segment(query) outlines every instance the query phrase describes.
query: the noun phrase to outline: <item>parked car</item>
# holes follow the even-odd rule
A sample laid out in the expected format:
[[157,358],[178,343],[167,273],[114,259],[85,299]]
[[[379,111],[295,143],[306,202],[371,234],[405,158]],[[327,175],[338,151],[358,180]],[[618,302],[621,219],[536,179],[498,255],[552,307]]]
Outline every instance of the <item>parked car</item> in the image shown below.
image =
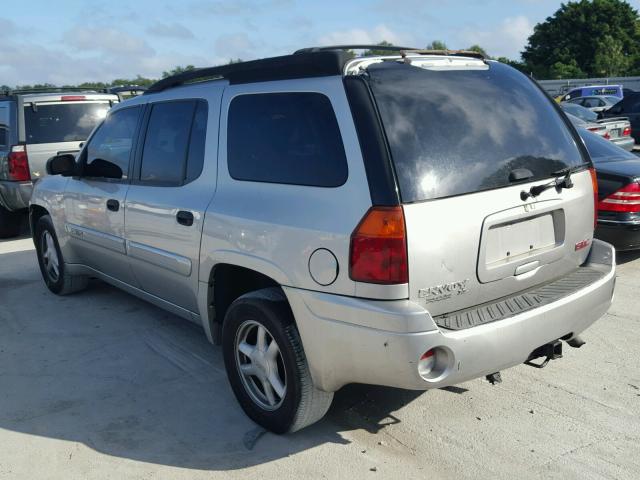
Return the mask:
[[590,96],[588,97],[584,97],[574,98],[567,101],[567,103],[571,103],[579,105],[584,107],[592,111],[597,113],[602,112],[608,109],[620,101],[620,97],[606,96]]
[[28,207],[34,182],[45,176],[45,163],[51,157],[60,153],[70,153],[79,151],[80,145],[88,136],[96,125],[105,117],[108,110],[119,98],[115,95],[78,91],[28,90],[6,92],[0,96],[0,239],[17,235]]
[[615,271],[614,247],[593,238],[595,215],[595,172],[577,133],[560,110],[529,77],[504,64],[468,54],[404,52],[382,57],[353,58],[342,48],[302,50],[291,55],[186,72],[160,81],[143,94],[114,107],[77,156],[59,155],[49,161],[50,176],[37,183],[29,211],[42,278],[53,293],[66,294],[83,289],[91,276],[103,280],[203,326],[210,341],[221,344],[229,380],[240,405],[253,420],[276,433],[295,431],[320,419],[329,407],[334,392],[349,383],[363,383],[422,390],[439,388],[483,376],[499,382],[499,371],[521,363],[559,358],[563,341],[576,348],[583,344],[579,335],[608,310],[613,294]]
[[[631,134],[632,133],[630,121],[623,117],[617,117],[604,119],[600,119],[599,115],[579,105],[565,102],[561,104],[562,109],[571,116],[572,122],[575,126],[584,128],[597,134],[614,143],[619,147],[631,152],[636,144]],[[581,120],[582,125],[575,121],[576,117]]]
[[632,131],[632,135],[637,142],[640,142],[640,92],[636,92],[625,95],[625,98],[603,112],[602,115],[605,118],[624,116],[630,120]]
[[583,86],[574,88],[562,96],[562,101],[567,101],[582,97],[599,97],[601,96],[616,97],[621,100],[624,96],[624,88],[620,85],[592,85],[588,86]]
[[584,130],[579,131],[596,167],[598,186],[598,222],[595,236],[613,245],[619,250],[640,249],[640,158],[635,155],[623,150],[600,138]]

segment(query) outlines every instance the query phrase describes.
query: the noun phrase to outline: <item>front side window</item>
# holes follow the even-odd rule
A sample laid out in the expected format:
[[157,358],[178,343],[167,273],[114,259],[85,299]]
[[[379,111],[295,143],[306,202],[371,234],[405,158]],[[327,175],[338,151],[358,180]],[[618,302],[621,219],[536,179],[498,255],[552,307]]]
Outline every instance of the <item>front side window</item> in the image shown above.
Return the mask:
[[348,175],[348,168],[345,152],[336,117],[330,101],[325,95],[318,93],[296,92],[241,95],[233,99],[229,108],[227,146],[228,169],[232,178],[239,180],[324,187],[337,187],[345,183]]
[[84,172],[85,176],[94,177],[104,177],[116,179],[127,179],[128,173],[131,151],[141,109],[140,107],[132,107],[115,111],[109,115],[95,133],[87,146],[86,153],[87,158]]
[[86,140],[92,131],[105,117],[110,107],[109,103],[82,103],[71,102],[65,103],[27,105],[24,109],[25,131],[27,144],[57,143],[61,142],[82,141]]

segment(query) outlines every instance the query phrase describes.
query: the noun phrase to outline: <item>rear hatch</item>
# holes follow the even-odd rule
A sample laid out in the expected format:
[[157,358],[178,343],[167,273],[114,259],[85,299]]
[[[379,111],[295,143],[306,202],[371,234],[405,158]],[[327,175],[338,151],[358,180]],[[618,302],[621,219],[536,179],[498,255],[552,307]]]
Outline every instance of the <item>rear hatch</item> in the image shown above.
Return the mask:
[[[368,78],[388,140],[404,210],[407,234],[410,298],[426,306],[432,315],[442,315],[508,296],[565,275],[579,267],[587,257],[594,227],[594,197],[588,156],[568,122],[549,98],[528,78],[510,67],[494,62],[441,58],[409,63],[387,62],[369,66]],[[524,200],[520,196],[533,186],[546,184],[562,177],[558,172],[573,167],[573,188],[557,190],[553,187],[535,197]]]
[[98,94],[68,94],[42,94],[24,95],[22,99],[21,114],[24,127],[22,131],[20,140],[26,147],[31,177],[34,180],[46,174],[45,167],[48,159],[60,153],[75,153],[79,151],[81,143],[85,141],[94,128],[105,116],[112,104],[118,102],[118,97],[114,95]]

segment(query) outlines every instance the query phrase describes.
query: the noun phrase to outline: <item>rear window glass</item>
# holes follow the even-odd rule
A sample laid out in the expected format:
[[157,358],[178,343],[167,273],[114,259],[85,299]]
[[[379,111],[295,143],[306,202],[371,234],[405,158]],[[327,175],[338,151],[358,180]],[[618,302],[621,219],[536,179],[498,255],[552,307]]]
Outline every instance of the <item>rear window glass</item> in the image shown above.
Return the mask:
[[534,175],[533,180],[551,177],[552,172],[582,164],[584,160],[569,130],[547,96],[526,76],[507,66],[492,62],[487,70],[431,70],[395,62],[385,62],[368,67],[369,80],[387,136],[403,203],[441,198],[508,186],[510,171],[527,167]]
[[35,144],[80,141],[86,140],[94,127],[104,119],[110,107],[109,103],[63,103],[59,104],[38,104],[35,112],[31,105],[24,107],[26,139],[26,144]]
[[347,161],[336,117],[332,106],[327,96],[317,93],[275,93],[271,94],[254,94],[238,96],[230,103],[228,126],[228,166],[230,174],[234,179],[252,181],[326,187],[336,187],[345,183],[348,172]]

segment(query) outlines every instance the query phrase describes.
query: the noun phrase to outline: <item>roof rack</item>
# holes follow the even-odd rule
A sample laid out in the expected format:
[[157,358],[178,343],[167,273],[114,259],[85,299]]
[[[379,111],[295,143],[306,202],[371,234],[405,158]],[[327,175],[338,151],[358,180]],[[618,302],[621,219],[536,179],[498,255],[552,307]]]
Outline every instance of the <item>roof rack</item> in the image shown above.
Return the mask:
[[185,84],[216,79],[226,79],[232,84],[301,78],[342,75],[344,64],[349,60],[349,56],[345,51],[331,51],[303,52],[296,54],[236,63],[220,66],[194,69],[160,80],[149,87],[145,94],[154,93]]
[[6,96],[19,94],[42,93],[60,93],[69,92],[98,93],[97,89],[91,89],[75,87],[52,87],[48,88],[45,87],[41,88],[36,88],[14,89],[6,90],[1,93]]
[[140,85],[118,85],[116,86],[109,87],[105,89],[105,93],[112,93],[116,94],[126,92],[144,92],[148,88]]
[[294,54],[338,50],[374,50],[395,52],[419,50],[414,48],[389,45],[377,45],[358,44],[354,45],[340,45],[332,46],[312,47],[300,49],[294,52]]
[[404,58],[408,53],[413,54],[430,55],[455,56],[477,58],[482,60],[486,60],[486,56],[481,53],[475,51],[469,50],[450,50],[416,49],[409,49],[400,53]]

